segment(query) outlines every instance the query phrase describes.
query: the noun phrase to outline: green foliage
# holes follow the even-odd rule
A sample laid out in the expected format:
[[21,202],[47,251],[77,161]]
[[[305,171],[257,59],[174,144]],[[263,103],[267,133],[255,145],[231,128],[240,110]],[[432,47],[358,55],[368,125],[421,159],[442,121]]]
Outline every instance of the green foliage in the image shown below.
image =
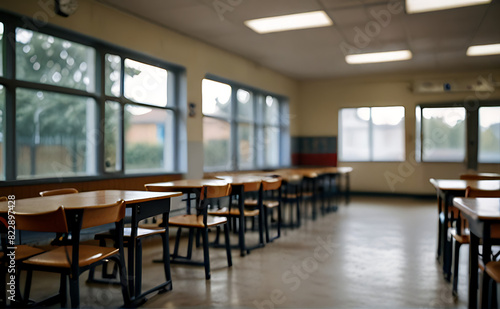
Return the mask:
[[225,140],[212,140],[209,142],[204,144],[204,165],[207,167],[215,167],[226,166],[230,164],[228,155],[229,151],[229,141]]
[[160,168],[163,164],[163,145],[156,145],[141,143],[126,145],[125,152],[125,162],[127,170],[141,169]]

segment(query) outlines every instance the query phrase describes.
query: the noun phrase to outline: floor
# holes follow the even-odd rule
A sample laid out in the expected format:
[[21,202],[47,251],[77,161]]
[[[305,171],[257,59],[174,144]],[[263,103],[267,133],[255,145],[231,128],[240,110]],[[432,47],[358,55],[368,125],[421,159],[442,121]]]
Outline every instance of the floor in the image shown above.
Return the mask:
[[[437,221],[435,201],[422,199],[353,197],[350,206],[341,206],[336,213],[331,213],[314,221],[307,219],[300,229],[286,230],[281,238],[263,248],[255,250],[245,257],[240,257],[238,250],[233,250],[233,267],[227,268],[224,249],[211,249],[212,277],[210,281],[204,280],[204,270],[200,267],[172,265],[173,291],[159,295],[152,295],[142,308],[208,308],[212,307],[243,308],[430,308],[438,307],[465,308],[467,299],[467,247],[462,248],[461,272],[459,280],[459,299],[453,299],[450,285],[443,279],[440,267],[435,258]],[[121,294],[115,286],[87,285],[82,281],[81,297],[83,307],[118,307],[121,303]],[[161,265],[149,263],[151,259],[162,256],[158,238],[144,243],[145,288],[160,282],[163,278]],[[34,287],[33,298],[50,288],[57,291],[58,278],[44,275],[45,280]],[[201,258],[201,249],[194,252]],[[234,234],[232,242],[238,241]],[[249,242],[256,240],[249,237]]]

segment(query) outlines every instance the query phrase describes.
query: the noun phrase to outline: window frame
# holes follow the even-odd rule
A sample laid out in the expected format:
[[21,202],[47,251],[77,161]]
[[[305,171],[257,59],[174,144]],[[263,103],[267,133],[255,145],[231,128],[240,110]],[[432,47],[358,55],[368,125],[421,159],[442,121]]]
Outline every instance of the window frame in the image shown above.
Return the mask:
[[[377,163],[404,162],[407,154],[406,147],[406,107],[402,105],[386,105],[382,106],[366,106],[348,107],[340,108],[338,111],[338,162],[355,163]],[[374,160],[374,148],[373,135],[374,125],[372,119],[372,108],[387,108],[390,107],[399,107],[403,108],[404,112],[403,129],[403,160]],[[368,125],[369,152],[369,160],[345,160],[342,156],[342,142],[343,138],[342,133],[342,126],[341,111],[349,109],[358,109],[362,108],[370,108],[370,119]]]
[[[416,147],[415,156],[415,160],[420,163],[438,163],[465,164],[468,169],[477,170],[479,164],[497,164],[499,163],[487,162],[479,162],[479,108],[484,107],[500,107],[500,100],[480,100],[477,95],[472,102],[467,100],[463,101],[426,103],[417,104],[415,112],[416,114],[416,136],[415,143]],[[428,108],[455,108],[460,107],[465,109],[465,123],[466,127],[465,138],[465,156],[464,161],[427,161],[423,160],[423,155],[422,139],[423,135],[422,128],[423,109]]]
[[[277,94],[210,74],[206,74],[204,78],[210,80],[226,84],[231,87],[231,95],[230,99],[231,109],[230,115],[227,117],[216,115],[206,115],[202,113],[202,118],[207,117],[228,122],[230,126],[230,131],[229,159],[230,163],[227,168],[219,166],[217,167],[207,167],[204,163],[203,168],[204,172],[211,172],[224,171],[247,171],[261,169],[285,167],[290,166],[291,156],[290,142],[289,129],[289,122],[285,121],[290,116],[284,117],[288,110],[288,98]],[[262,138],[264,138],[264,131],[266,127],[274,127],[279,128],[278,155],[278,165],[274,166],[265,164],[265,158],[259,159],[259,154],[263,154],[264,141],[259,142],[259,130],[262,130]],[[251,167],[241,166],[239,148],[239,143],[238,128],[239,124],[249,124],[253,126],[253,158]],[[267,96],[273,96],[278,102],[278,109],[280,114],[280,118],[278,124],[268,124],[265,119],[264,108],[262,105],[262,111],[258,111],[258,100],[264,100],[263,105]],[[253,105],[253,121],[239,119],[238,112],[238,106],[237,91],[240,89],[251,93],[251,101]],[[259,116],[264,117],[259,120]]]
[[[183,94],[185,90],[183,77],[185,73],[184,67],[162,60],[149,55],[84,35],[80,33],[48,24],[23,16],[0,10],[0,21],[4,26],[2,45],[4,52],[2,56],[4,74],[0,78],[0,83],[6,91],[4,155],[5,180],[0,180],[0,186],[6,186],[24,184],[59,183],[107,179],[161,175],[176,174],[182,173],[185,165],[181,160],[180,153],[184,152],[180,145],[180,135],[184,133],[181,126],[186,124],[181,118],[185,116],[183,104],[179,104],[186,98]],[[95,175],[77,176],[53,177],[26,179],[17,180],[16,136],[15,131],[16,107],[16,91],[19,87],[30,90],[47,91],[54,93],[71,95],[93,99],[96,103],[95,126],[87,130],[97,132],[94,137],[96,153],[86,153],[94,158],[96,166]],[[132,101],[124,97],[124,62],[126,58],[164,69],[173,77],[167,84],[169,96],[167,102],[173,102],[165,107],[153,107],[174,111],[173,135],[175,148],[173,153],[175,170],[170,171],[166,170],[137,173],[126,173],[124,162],[124,105],[131,104],[139,106],[150,107],[150,105]],[[16,28],[23,28],[80,44],[93,48],[95,52],[94,92],[35,82],[30,82],[16,79]],[[105,101],[119,102],[120,108],[120,170],[113,172],[106,172],[104,164],[104,127]],[[105,54],[117,55],[121,57],[121,78],[120,97],[105,94]]]

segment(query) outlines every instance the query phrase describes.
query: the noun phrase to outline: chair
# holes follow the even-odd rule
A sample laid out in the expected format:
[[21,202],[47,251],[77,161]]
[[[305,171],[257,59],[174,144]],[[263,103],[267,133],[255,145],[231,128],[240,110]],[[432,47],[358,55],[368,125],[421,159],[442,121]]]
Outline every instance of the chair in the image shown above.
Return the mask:
[[[197,214],[188,214],[176,216],[169,218],[169,226],[174,227],[178,227],[174,251],[172,255],[171,263],[198,265],[203,265],[205,268],[205,277],[208,281],[211,276],[209,252],[208,233],[208,228],[224,225],[225,242],[228,267],[232,266],[231,250],[227,222],[227,218],[215,216],[208,216],[208,210],[209,200],[226,196],[230,194],[231,184],[225,184],[223,185],[204,185],[200,193],[197,198]],[[202,263],[190,260],[190,254],[191,246],[188,246],[188,253],[187,257],[178,256],[178,251],[182,227],[183,228],[196,229],[200,231],[203,241],[203,251],[204,255]]]
[[[467,221],[464,217],[459,214],[457,217],[456,224],[455,228],[450,228],[449,233],[452,237],[452,248],[453,254],[452,261],[453,273],[452,271],[453,279],[453,287],[452,289],[453,295],[457,296],[458,282],[459,263],[460,251],[460,247],[464,244],[470,244],[470,234]],[[465,197],[469,198],[486,197],[500,197],[500,190],[482,190],[466,187]]]
[[63,189],[58,189],[43,191],[39,193],[41,197],[49,196],[67,194],[71,194],[80,192],[77,189],[73,188],[61,188]]
[[[263,218],[266,241],[267,243],[271,242],[275,239],[279,238],[281,234],[282,217],[281,200],[281,190],[282,178],[273,178],[271,179],[263,179],[261,189],[259,192],[259,198],[256,200],[245,200],[245,206],[250,207],[258,207],[259,200],[263,202],[262,203],[264,214]],[[269,214],[272,218],[272,210],[277,208],[277,236],[270,238]]]
[[[8,243],[9,228],[3,224],[0,224],[1,242],[2,250],[0,253],[0,285],[1,293],[0,306],[3,308],[7,307],[7,300],[9,297],[6,292],[7,291],[6,284],[11,280],[6,280],[6,276],[8,272],[8,268],[10,260],[9,256]],[[16,249],[15,253],[14,258],[16,265],[22,261],[30,257],[43,252],[43,250],[38,248],[25,245],[16,245]],[[19,285],[16,284],[16,297],[15,301],[19,301],[21,296],[19,292]],[[20,278],[19,271],[16,271],[16,278],[15,282],[18,283]],[[0,196],[0,202],[6,202],[8,201],[7,197]],[[8,214],[6,213],[1,217],[8,222]],[[28,280],[32,274],[30,271],[27,275]]]
[[[258,218],[259,238],[259,242],[256,246],[242,248],[244,255],[244,250],[248,253],[253,249],[265,246],[264,239],[263,212],[260,204],[251,205],[244,201],[243,214],[245,221],[242,226],[238,227],[240,242],[246,231],[246,219],[251,217],[253,221],[256,217]],[[229,221],[231,218],[235,219],[240,218],[240,210],[237,204],[232,204],[232,197],[239,193],[234,191],[235,186],[232,186],[230,195],[229,206],[218,209],[208,210],[208,215],[226,217]],[[244,183],[243,188],[244,193],[253,192],[258,192],[261,188],[261,180]]]
[[[69,277],[71,307],[76,308],[80,306],[79,285],[79,277],[81,273],[109,260],[113,260],[119,265],[122,293],[125,305],[130,303],[126,272],[124,260],[123,239],[123,219],[125,215],[125,204],[123,200],[112,204],[91,206],[81,209],[68,210],[67,214],[62,205],[55,211],[43,213],[30,214],[16,213],[16,224],[19,229],[32,231],[66,233],[71,232],[71,245],[65,245],[29,258],[23,261],[21,267],[30,271],[34,270],[61,273],[60,289],[60,301],[62,306],[66,306],[66,281]],[[115,223],[117,233],[115,235],[118,248],[112,248],[89,245],[79,245],[80,230],[107,224]],[[69,221],[72,226],[67,226]],[[32,282],[26,282],[27,286]],[[67,215],[69,220],[65,219]]]

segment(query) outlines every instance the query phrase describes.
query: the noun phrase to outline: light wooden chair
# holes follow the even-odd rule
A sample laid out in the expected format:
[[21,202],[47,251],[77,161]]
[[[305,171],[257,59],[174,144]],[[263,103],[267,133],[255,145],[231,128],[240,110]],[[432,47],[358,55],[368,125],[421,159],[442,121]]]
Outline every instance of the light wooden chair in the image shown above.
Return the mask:
[[[210,279],[211,275],[209,251],[208,233],[208,229],[222,225],[224,227],[226,251],[228,267],[232,266],[231,250],[227,222],[227,218],[216,216],[208,216],[208,207],[210,200],[227,196],[230,194],[231,184],[225,184],[223,185],[205,185],[201,190],[197,203],[197,214],[188,214],[176,216],[169,218],[169,226],[178,228],[174,250],[172,256],[171,263],[180,264],[203,265],[205,269],[205,276],[206,280]],[[182,228],[196,229],[200,231],[203,241],[203,254],[204,252],[203,262],[191,261],[189,252],[190,248],[188,246],[188,257],[178,256],[178,251],[181,233]]]
[[79,191],[77,189],[73,188],[61,188],[63,189],[58,189],[43,191],[38,194],[43,197],[48,196],[59,195],[68,194],[79,193]]
[[[67,233],[71,232],[71,245],[61,246],[53,250],[48,251],[24,260],[21,266],[23,269],[61,273],[60,300],[62,306],[66,306],[66,281],[69,277],[70,296],[72,309],[80,306],[79,275],[85,271],[108,260],[114,260],[120,267],[120,280],[125,306],[130,302],[124,258],[123,241],[123,219],[125,215],[125,204],[122,200],[115,203],[106,205],[97,205],[78,210],[71,210],[68,214],[73,225],[69,228],[65,210],[62,206],[56,211],[36,214],[28,214],[16,213],[16,223],[19,229],[33,231]],[[117,248],[112,248],[80,244],[80,230],[110,223],[115,223],[117,233],[115,233]]]
[[[5,279],[8,272],[8,267],[10,263],[10,260],[8,247],[15,247],[13,246],[9,246],[9,228],[3,224],[0,224],[1,243],[2,249],[0,252],[0,290],[3,292],[0,292],[0,307],[4,308],[7,307],[7,300],[8,296],[6,292],[6,282],[11,281]],[[26,259],[30,257],[43,252],[42,249],[26,245],[21,245],[17,244],[16,247],[14,258],[16,265]],[[15,301],[20,302],[21,300],[21,295],[18,284],[16,284],[16,294]],[[8,212],[0,215],[5,222],[9,223]],[[0,196],[0,202],[4,202],[8,201],[7,197]],[[19,283],[20,276],[18,271],[16,271],[16,283]],[[28,272],[27,279],[28,281],[32,273]],[[12,230],[10,230],[11,234]]]
[[[452,293],[456,296],[458,292],[458,287],[460,247],[464,244],[470,244],[470,234],[468,222],[464,217],[459,214],[456,221],[456,225],[454,228],[450,228],[449,232],[452,237],[452,250],[453,254],[452,259],[452,268],[453,284]],[[500,190],[483,190],[466,187],[465,197],[469,198],[488,197],[500,197]]]

